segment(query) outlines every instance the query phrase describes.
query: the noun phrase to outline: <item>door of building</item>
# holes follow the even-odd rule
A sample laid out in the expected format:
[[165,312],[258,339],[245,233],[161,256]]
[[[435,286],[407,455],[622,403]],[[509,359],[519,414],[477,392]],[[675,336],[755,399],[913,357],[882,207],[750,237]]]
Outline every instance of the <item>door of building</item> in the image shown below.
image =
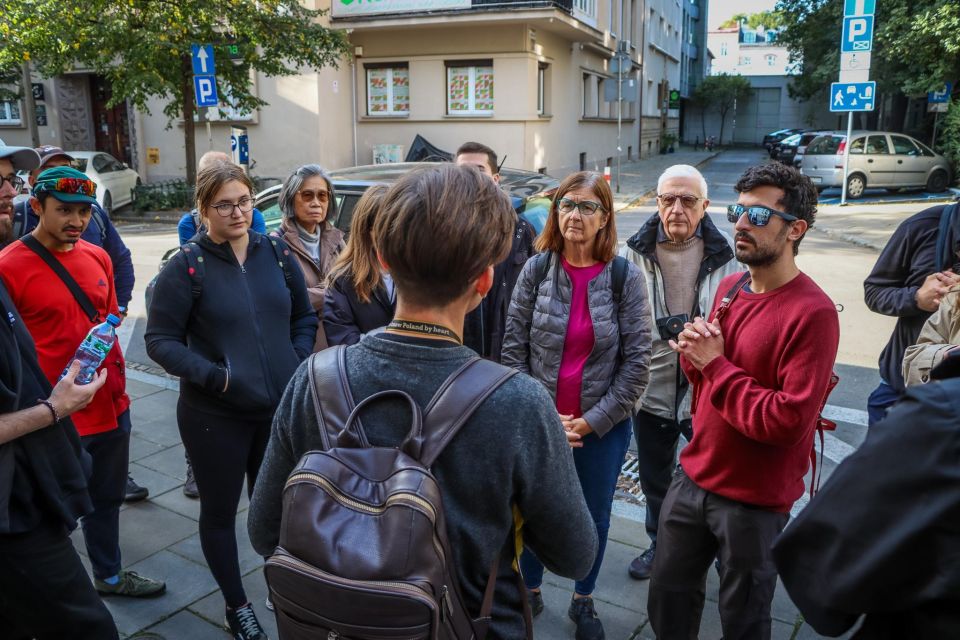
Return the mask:
[[125,100],[111,107],[107,106],[112,94],[112,90],[108,80],[102,76],[90,75],[91,97],[94,125],[95,150],[111,154],[116,158],[130,165],[132,161],[127,104]]

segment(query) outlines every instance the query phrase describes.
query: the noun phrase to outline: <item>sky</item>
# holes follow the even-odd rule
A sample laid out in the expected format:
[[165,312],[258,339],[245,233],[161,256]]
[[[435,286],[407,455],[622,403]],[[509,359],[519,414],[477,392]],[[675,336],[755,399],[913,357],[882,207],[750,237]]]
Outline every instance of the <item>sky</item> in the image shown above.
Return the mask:
[[708,27],[711,31],[717,29],[721,23],[738,13],[744,13],[748,14],[755,13],[765,10],[772,10],[776,4],[776,0],[708,0]]

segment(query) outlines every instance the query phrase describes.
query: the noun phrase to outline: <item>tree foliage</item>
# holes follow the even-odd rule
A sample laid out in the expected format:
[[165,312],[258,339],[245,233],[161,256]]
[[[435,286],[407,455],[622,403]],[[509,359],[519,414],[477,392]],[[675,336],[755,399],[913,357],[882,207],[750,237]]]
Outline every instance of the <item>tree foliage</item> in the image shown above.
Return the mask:
[[741,23],[745,24],[748,29],[756,29],[761,26],[765,29],[777,29],[783,26],[783,17],[779,12],[775,11],[763,11],[751,14],[738,13],[727,20],[720,25],[721,28],[732,28]]
[[[161,99],[169,123],[181,116],[184,120],[188,180],[193,181],[196,164],[193,149],[193,91],[191,57],[191,44],[214,45],[219,96],[241,111],[251,111],[267,104],[250,91],[254,71],[267,76],[294,75],[303,67],[318,69],[335,64],[347,51],[346,33],[317,23],[323,12],[307,8],[298,0],[50,0],[3,0],[4,8],[0,24],[0,69],[15,67],[28,59],[43,76],[51,77],[80,67],[106,77],[112,88],[112,103],[128,100],[138,109],[149,113],[149,100]],[[229,54],[229,48],[234,47],[234,60]]]
[[694,91],[693,96],[694,104],[705,105],[704,110],[712,105],[720,116],[721,120],[719,142],[723,144],[723,133],[726,119],[731,109],[735,107],[737,101],[745,100],[750,96],[752,89],[749,81],[741,75],[720,74],[706,77]]
[[[907,95],[916,96],[941,88],[944,81],[960,79],[960,3],[955,0],[885,0],[877,3],[870,77],[877,81],[879,92],[902,92]],[[806,100],[838,79],[843,10],[844,3],[837,0],[779,0],[776,9],[782,16],[784,29],[778,37],[779,42],[787,46],[793,62],[797,63],[800,74],[791,83],[791,94]]]

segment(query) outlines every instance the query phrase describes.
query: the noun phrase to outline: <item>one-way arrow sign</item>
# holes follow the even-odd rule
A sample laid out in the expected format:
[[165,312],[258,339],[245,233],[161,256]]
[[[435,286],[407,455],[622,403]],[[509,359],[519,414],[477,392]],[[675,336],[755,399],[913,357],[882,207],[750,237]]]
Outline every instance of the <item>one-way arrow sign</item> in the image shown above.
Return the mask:
[[214,54],[212,45],[199,45],[195,44],[191,45],[192,55],[192,63],[194,75],[215,75],[215,67]]

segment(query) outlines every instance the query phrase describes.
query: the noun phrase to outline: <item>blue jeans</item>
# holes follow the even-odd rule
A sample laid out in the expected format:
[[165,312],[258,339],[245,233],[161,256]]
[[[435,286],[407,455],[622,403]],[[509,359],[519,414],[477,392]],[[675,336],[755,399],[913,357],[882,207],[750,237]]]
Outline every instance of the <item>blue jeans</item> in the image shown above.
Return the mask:
[[872,392],[868,398],[867,406],[868,414],[868,426],[871,426],[877,422],[883,420],[886,416],[888,409],[898,402],[901,398],[902,394],[882,380],[877,388]]
[[[583,438],[584,447],[573,449],[574,462],[586,503],[596,526],[599,544],[596,557],[590,573],[583,579],[575,582],[575,593],[583,596],[590,595],[594,590],[603,559],[609,529],[612,503],[617,481],[630,440],[631,432],[631,422],[629,418],[615,425],[602,439],[592,432]],[[542,583],[544,568],[533,552],[525,548],[521,558],[520,565],[525,584],[528,589],[538,589]]]
[[121,555],[119,543],[119,512],[125,495],[131,428],[130,413],[128,409],[117,417],[118,427],[114,430],[83,437],[80,442],[92,459],[92,473],[88,481],[88,489],[94,508],[92,512],[81,519],[84,540],[95,578],[103,580],[117,575],[121,568]]

